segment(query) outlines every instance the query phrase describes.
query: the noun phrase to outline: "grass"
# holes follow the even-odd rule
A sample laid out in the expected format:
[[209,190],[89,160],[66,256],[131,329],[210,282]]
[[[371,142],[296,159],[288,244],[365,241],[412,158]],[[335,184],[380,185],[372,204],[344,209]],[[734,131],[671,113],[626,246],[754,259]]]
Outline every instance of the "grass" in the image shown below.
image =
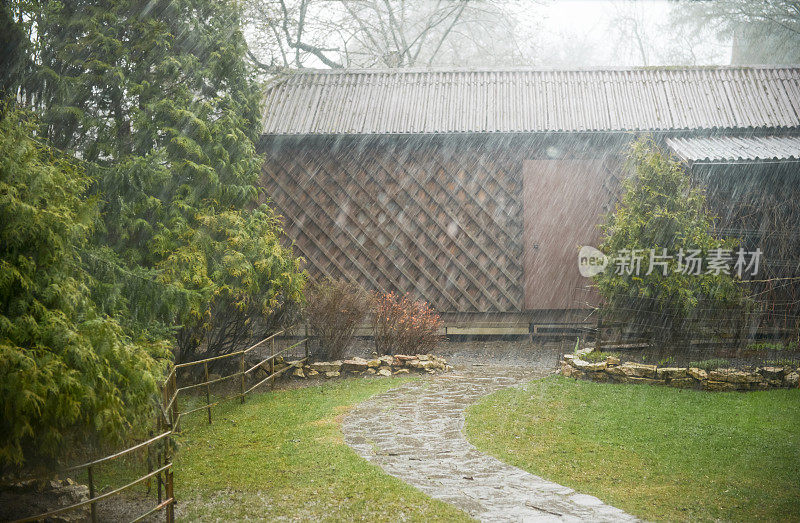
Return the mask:
[[344,443],[340,427],[340,419],[352,405],[401,384],[402,378],[340,380],[319,386],[261,394],[249,399],[245,405],[230,403],[216,411],[213,425],[208,425],[202,412],[185,423],[175,463],[175,481],[184,505],[180,512],[182,519],[197,520],[265,519],[340,520],[364,519],[369,520],[467,520],[466,515],[448,504],[432,499],[359,457]]
[[760,351],[774,351],[785,350],[790,349],[788,345],[782,342],[755,342],[747,345],[747,349],[751,350]]
[[466,435],[478,448],[506,462],[585,493],[592,494],[639,517],[654,520],[800,521],[800,390],[777,390],[743,393],[712,393],[659,387],[601,384],[556,376],[492,394],[467,410]]
[[[410,378],[384,378],[335,380],[318,386],[270,392],[249,396],[246,403],[227,402],[213,409],[213,425],[208,425],[205,410],[200,411],[182,420],[182,434],[177,437],[179,447],[174,460],[174,477],[179,519],[192,521],[267,520],[341,521],[346,520],[390,521],[400,520],[425,521],[433,520],[471,521],[466,514],[446,503],[429,497],[360,457],[344,443],[340,427],[341,418],[354,405],[372,396],[398,386]],[[98,475],[100,485],[119,485],[142,473],[121,462],[117,467]],[[201,404],[198,397],[182,404],[182,409]]]

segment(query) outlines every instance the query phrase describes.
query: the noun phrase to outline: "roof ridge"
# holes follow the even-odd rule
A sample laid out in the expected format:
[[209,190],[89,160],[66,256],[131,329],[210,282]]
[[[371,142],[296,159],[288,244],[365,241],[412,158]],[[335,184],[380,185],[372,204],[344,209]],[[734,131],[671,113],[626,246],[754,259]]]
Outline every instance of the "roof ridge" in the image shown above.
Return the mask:
[[283,74],[289,75],[304,74],[374,74],[423,73],[494,73],[517,72],[622,72],[645,71],[713,71],[736,70],[777,70],[800,69],[800,64],[786,64],[784,65],[704,65],[682,66],[677,65],[657,66],[598,66],[569,68],[534,66],[494,67],[419,67],[375,68],[297,69],[286,70]]

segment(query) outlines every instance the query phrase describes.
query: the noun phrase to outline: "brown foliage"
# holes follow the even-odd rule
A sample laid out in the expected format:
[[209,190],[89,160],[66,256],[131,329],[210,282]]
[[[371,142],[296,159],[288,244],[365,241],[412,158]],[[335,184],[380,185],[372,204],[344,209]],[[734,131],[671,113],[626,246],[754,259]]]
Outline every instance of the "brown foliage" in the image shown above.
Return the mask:
[[382,355],[391,353],[399,354],[426,353],[435,347],[442,338],[437,332],[442,325],[440,317],[425,301],[414,301],[408,295],[400,296],[393,292],[386,294],[377,294],[374,299],[373,322],[375,344],[377,352]]
[[356,284],[344,281],[327,279],[311,284],[306,293],[307,304],[305,311],[307,320],[312,333],[319,339],[329,359],[338,359],[342,357],[353,337],[356,326],[366,315],[370,309],[371,301],[369,294]]

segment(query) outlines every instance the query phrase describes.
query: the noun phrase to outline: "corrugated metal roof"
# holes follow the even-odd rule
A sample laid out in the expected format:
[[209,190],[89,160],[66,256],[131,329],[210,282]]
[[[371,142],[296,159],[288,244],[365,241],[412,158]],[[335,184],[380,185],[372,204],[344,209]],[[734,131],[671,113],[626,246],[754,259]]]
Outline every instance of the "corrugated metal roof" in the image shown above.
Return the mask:
[[667,138],[666,143],[683,160],[695,163],[724,162],[739,162],[779,160],[800,160],[800,136],[780,137],[774,135],[764,137],[725,137],[703,138]]
[[543,70],[472,71],[384,70],[334,70],[298,72],[270,87],[265,98],[264,134],[390,134],[405,133],[593,131],[770,128],[800,127],[800,68],[730,68],[659,68],[567,71]]

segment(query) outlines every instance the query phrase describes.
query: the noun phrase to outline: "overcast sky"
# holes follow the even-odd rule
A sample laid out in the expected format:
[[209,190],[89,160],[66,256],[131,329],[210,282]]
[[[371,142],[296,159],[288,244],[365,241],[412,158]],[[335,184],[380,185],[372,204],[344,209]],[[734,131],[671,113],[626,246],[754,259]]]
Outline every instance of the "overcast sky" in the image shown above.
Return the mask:
[[[523,0],[512,6],[521,21],[527,21],[523,25],[533,29],[527,37],[536,41],[540,47],[550,51],[544,53],[543,59],[552,62],[537,64],[545,66],[584,65],[609,66],[653,65],[671,65],[690,62],[699,65],[722,65],[730,63],[731,48],[729,43],[720,43],[710,32],[691,39],[684,38],[669,24],[677,3],[665,0],[553,0],[536,3]],[[643,43],[641,47],[632,32],[634,25],[638,29]],[[575,63],[570,65],[570,53]]]
[[[514,49],[519,49],[523,65],[547,68],[615,67],[673,65],[726,65],[731,62],[731,42],[720,42],[710,30],[689,37],[677,30],[672,22],[681,6],[675,0],[485,0],[489,4],[496,3],[513,22],[514,31],[503,29],[497,32],[500,39],[505,34],[513,35]],[[334,20],[341,15],[341,5],[336,2],[313,3],[307,19]],[[472,66],[479,67],[502,66],[499,60],[501,51],[490,51]],[[341,41],[336,39],[336,33],[330,32],[321,39],[330,38],[327,47],[341,48]],[[305,67],[326,67],[321,61],[309,55]],[[250,38],[259,30],[251,26],[245,30]],[[305,31],[313,33],[313,26],[309,26]],[[437,5],[439,0],[427,0]]]

